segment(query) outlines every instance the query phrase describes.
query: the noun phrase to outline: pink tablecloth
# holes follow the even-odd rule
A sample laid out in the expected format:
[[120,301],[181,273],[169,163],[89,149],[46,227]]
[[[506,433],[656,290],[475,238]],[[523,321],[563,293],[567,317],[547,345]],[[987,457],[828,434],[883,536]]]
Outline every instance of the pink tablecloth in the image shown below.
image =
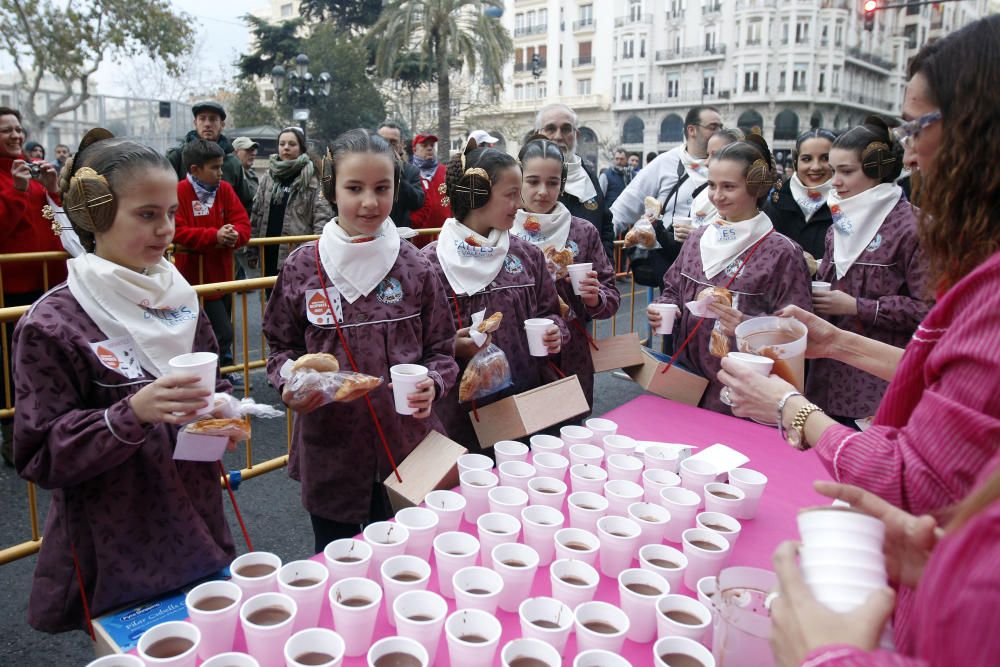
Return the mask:
[[[638,439],[691,444],[701,447],[720,442],[728,445],[751,457],[747,466],[768,475],[769,482],[756,519],[743,522],[742,532],[728,564],[770,568],[771,553],[782,540],[796,538],[795,515],[798,508],[827,501],[812,490],[812,480],[829,477],[814,455],[795,452],[780,439],[775,429],[651,396],[642,396],[604,415],[619,424],[619,433]],[[636,667],[652,664],[652,643],[639,644],[626,640],[621,653]],[[497,615],[504,627],[500,645],[521,636],[517,613],[508,613],[498,610]],[[617,582],[603,576],[595,598],[618,605]],[[551,588],[547,566],[536,573],[532,596],[551,596]],[[386,620],[386,608],[383,604],[375,631],[376,639],[396,634]],[[450,665],[446,638],[441,637],[436,664],[442,666]],[[572,635],[564,653],[564,665],[570,666],[576,654],[575,639]],[[333,627],[329,606],[325,604],[319,624],[323,627]],[[345,658],[344,667],[365,666],[365,657]],[[242,630],[237,630],[236,650],[245,650]],[[476,534],[476,527],[463,521],[461,530]],[[436,572],[431,577],[429,589],[438,591]],[[494,665],[501,665],[498,648]],[[454,611],[454,600],[449,600],[449,611]],[[378,580],[378,574],[369,572],[369,577]],[[678,591],[692,596],[691,590]]]

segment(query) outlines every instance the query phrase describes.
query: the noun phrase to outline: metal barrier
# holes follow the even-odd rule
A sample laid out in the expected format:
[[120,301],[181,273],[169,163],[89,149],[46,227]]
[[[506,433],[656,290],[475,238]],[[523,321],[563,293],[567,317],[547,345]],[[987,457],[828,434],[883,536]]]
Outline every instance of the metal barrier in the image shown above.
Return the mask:
[[[197,285],[193,287],[201,298],[223,295],[239,295],[239,320],[242,342],[242,347],[238,362],[220,369],[223,374],[242,373],[244,381],[244,396],[250,396],[250,371],[266,366],[266,341],[261,330],[261,358],[250,359],[248,316],[248,293],[259,292],[262,313],[265,303],[265,290],[274,287],[276,275],[235,281]],[[0,549],[0,565],[35,554],[39,550],[42,538],[39,526],[36,489],[34,484],[26,481],[28,498],[31,539]],[[12,385],[9,371],[6,327],[13,325],[31,306],[0,307],[0,318],[5,406],[0,411],[0,418],[12,417],[16,410],[11,404]],[[285,467],[288,459],[288,454],[256,463],[253,460],[253,438],[246,441],[246,467],[239,471],[243,481]],[[630,272],[621,270],[623,243],[619,238],[615,243],[616,278],[629,280],[629,290],[621,293],[621,303],[629,307],[629,331],[635,331],[635,313],[636,285]],[[247,247],[259,248],[260,256],[259,265],[263,271],[265,246],[296,245],[317,239],[316,235],[290,237],[274,237],[251,239]],[[6,264],[30,261],[68,259],[68,254],[59,252],[41,252],[0,256],[0,306],[2,306],[2,269]],[[292,422],[290,411],[286,410],[286,442],[289,452],[291,445]],[[610,321],[610,335],[617,335],[617,316]],[[438,235],[439,229],[416,230],[422,235]],[[598,321],[593,321],[591,331],[593,336],[598,339]],[[236,328],[237,312],[235,306],[232,310],[234,332]],[[43,276],[47,290],[49,288],[47,270]],[[203,276],[203,265],[199,259],[199,275]],[[176,252],[185,252],[180,247]]]

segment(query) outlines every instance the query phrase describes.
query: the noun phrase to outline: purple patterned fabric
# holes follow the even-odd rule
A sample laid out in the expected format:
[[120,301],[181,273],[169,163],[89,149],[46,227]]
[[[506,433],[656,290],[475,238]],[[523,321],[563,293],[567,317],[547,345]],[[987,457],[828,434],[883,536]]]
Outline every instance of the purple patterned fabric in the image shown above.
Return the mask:
[[[733,294],[735,307],[746,317],[769,315],[788,305],[796,305],[811,312],[811,281],[802,250],[794,241],[775,231],[763,241],[729,289]],[[704,274],[700,252],[700,236],[714,228],[710,225],[694,231],[683,245],[680,255],[664,277],[663,290],[655,302],[677,304],[681,310],[681,316],[673,331],[673,343],[676,349],[686,338],[699,320],[685,308],[685,303],[697,299],[700,292],[710,286],[725,286],[749,250],[710,281]],[[716,378],[721,367],[720,359],[710,353],[710,336],[715,320],[707,318],[678,360],[679,364],[711,380],[699,406],[725,414],[731,414],[731,410],[718,397],[723,386]],[[735,338],[730,338],[730,349],[735,351]]]
[[[929,262],[919,243],[916,212],[904,195],[886,218],[872,242],[842,279],[838,280],[833,262],[833,226],[827,231],[825,254],[815,279],[830,282],[833,290],[839,290],[858,298],[858,316],[831,316],[826,318],[836,326],[899,347],[905,347],[919,324],[931,309],[932,301],[929,297]],[[842,417],[861,418],[874,415],[888,386],[888,382],[832,359],[817,359],[810,362],[806,396],[830,414]]]
[[[452,355],[455,331],[444,294],[431,266],[411,243],[403,242],[393,268],[375,291],[351,304],[341,299],[341,327],[360,372],[385,378],[385,383],[369,394],[397,465],[433,430],[443,430],[436,416],[421,420],[396,413],[389,383],[389,366],[408,362],[426,366],[437,385],[438,397],[444,396],[456,382],[457,366]],[[374,480],[382,481],[391,474],[391,467],[364,398],[350,402],[328,404],[308,414],[295,416],[288,474],[301,482],[302,503],[307,511],[335,522],[356,523],[367,521]],[[334,324],[312,324],[307,317],[307,295],[321,288],[315,252],[315,241],[299,247],[285,260],[264,314],[263,327],[270,349],[267,365],[268,376],[280,392],[284,382],[278,373],[285,361],[309,353],[325,352],[336,355],[343,370],[352,369]],[[324,271],[324,278],[332,301],[339,298]]]
[[[155,378],[148,375],[132,380],[103,364],[90,345],[107,339],[63,284],[49,292],[19,321],[14,334],[14,368],[17,403],[15,422],[15,462],[19,475],[53,492],[28,607],[28,622],[39,630],[57,632],[86,627],[71,554],[71,543],[76,549],[92,616],[167,592],[222,569],[235,556],[233,541],[223,513],[218,464],[172,460],[177,428],[166,424],[142,424],[130,408],[128,398]],[[192,350],[219,351],[205,313],[201,314]],[[230,383],[220,380],[216,391],[230,391]]]
[[[469,326],[471,315],[485,308],[487,317],[498,311],[504,315],[499,330],[492,335],[492,342],[505,352],[511,368],[513,387],[476,402],[479,408],[511,395],[559,379],[548,363],[550,358],[530,357],[523,321],[530,318],[550,318],[560,327],[564,344],[569,339],[569,332],[559,313],[557,292],[547,270],[543,253],[531,244],[511,234],[509,252],[503,268],[488,288],[474,295],[457,295],[462,327]],[[459,404],[457,383],[453,390],[435,405],[435,411],[443,423],[450,438],[473,451],[481,449],[469,415],[471,403]],[[434,266],[444,291],[441,295],[441,305],[455,318],[455,298],[438,261],[435,241],[421,250]]]

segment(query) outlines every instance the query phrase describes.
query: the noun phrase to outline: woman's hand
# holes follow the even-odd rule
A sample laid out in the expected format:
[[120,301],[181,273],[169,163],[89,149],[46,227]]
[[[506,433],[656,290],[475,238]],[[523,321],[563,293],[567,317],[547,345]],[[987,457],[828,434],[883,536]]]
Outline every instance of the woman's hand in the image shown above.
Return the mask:
[[717,376],[719,381],[730,388],[729,397],[733,414],[742,417],[748,417],[767,423],[775,423],[777,404],[788,391],[795,391],[795,387],[776,375],[765,377],[730,359],[722,358],[721,363],[722,369]]
[[895,600],[894,592],[887,588],[873,592],[862,606],[850,613],[836,613],[817,601],[806,583],[796,562],[797,543],[787,541],[779,546],[772,560],[778,579],[778,595],[770,604],[772,624],[771,644],[777,665],[781,667],[798,667],[810,652],[827,645],[849,645],[868,651],[876,648],[883,630],[893,611]]
[[466,327],[459,330],[456,334],[454,349],[454,354],[457,360],[467,363],[473,356],[490,343],[491,339],[490,334],[482,346],[477,345],[471,337],[470,333],[471,327]]
[[198,375],[177,373],[166,375],[145,386],[129,398],[128,402],[139,421],[145,424],[167,423],[172,424],[183,424],[194,420],[197,411],[209,405],[213,395],[213,391],[198,386],[199,379]]
[[735,336],[735,328],[742,322],[744,318],[743,314],[735,308],[714,301],[709,304],[709,309],[716,314],[719,323],[725,335],[731,337]]
[[682,243],[689,237],[692,231],[693,227],[690,223],[684,223],[675,221],[672,225],[675,241]]
[[15,190],[22,192],[27,191],[31,178],[31,173],[26,161],[18,159],[12,162],[11,173]]
[[295,412],[301,414],[307,414],[313,411],[322,405],[327,397],[320,391],[314,391],[301,398],[296,398],[296,393],[283,388],[282,395],[282,399],[286,406]]
[[831,357],[843,331],[822,318],[807,312],[797,306],[787,306],[776,313],[777,317],[792,317],[806,325],[808,332],[806,358],[826,358]]
[[48,193],[52,194],[56,194],[60,191],[58,185],[59,179],[59,174],[54,165],[47,163],[43,163],[40,168],[40,173],[38,179],[41,184],[45,187]]
[[824,292],[814,292],[812,295],[814,308],[817,314],[828,316],[855,316],[858,314],[856,298],[842,291],[835,290]]
[[875,495],[858,487],[827,481],[817,481],[814,485],[817,492],[827,497],[847,502],[855,509],[881,520],[885,525],[884,553],[890,582],[916,588],[920,581],[925,566],[942,533],[933,517],[926,515],[918,517],[901,510]]
[[818,270],[819,264],[812,254],[804,251],[803,253],[807,266],[807,268],[811,277],[815,276]]
[[427,378],[418,383],[415,388],[419,391],[408,394],[407,398],[408,406],[417,410],[412,416],[417,419],[424,419],[430,416],[433,402],[436,395],[436,384],[433,379]]
[[550,355],[557,354],[561,351],[562,335],[560,329],[554,325],[546,330],[542,340],[547,350]]
[[[600,302],[600,283],[598,279],[598,273],[595,271],[589,271],[584,279],[580,279],[580,295],[581,299],[586,306],[590,308],[596,308]],[[569,275],[564,280],[570,281]]]

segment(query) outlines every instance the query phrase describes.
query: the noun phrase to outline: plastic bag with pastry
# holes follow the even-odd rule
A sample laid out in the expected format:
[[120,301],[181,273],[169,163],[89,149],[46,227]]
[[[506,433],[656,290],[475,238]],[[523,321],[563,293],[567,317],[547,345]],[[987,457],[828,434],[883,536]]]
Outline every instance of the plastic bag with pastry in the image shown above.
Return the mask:
[[543,251],[546,261],[548,270],[554,279],[560,279],[568,276],[568,267],[573,264],[574,258],[573,251],[568,248],[557,249],[553,246],[547,246]]
[[644,216],[629,230],[624,239],[624,247],[628,248],[637,246],[649,249],[655,248],[656,242],[656,236],[651,222]]
[[185,432],[199,435],[222,436],[227,437],[235,441],[240,441],[249,439],[251,435],[251,427],[248,419],[242,418],[207,418],[190,423],[184,427]]
[[469,362],[462,376],[459,387],[459,402],[466,402],[479,399],[496,393],[512,385],[511,373],[509,363],[504,352],[494,344],[489,344],[476,353]]
[[[316,367],[332,368],[330,359],[337,360],[331,355],[321,353],[312,355],[304,355],[294,362],[290,360],[286,361],[279,371],[279,375],[286,380],[285,389],[293,393],[296,399],[304,399],[317,392],[323,394],[324,399],[320,406],[333,402],[348,402],[358,399],[383,384],[383,378],[347,371],[319,371]],[[307,356],[312,358],[305,364],[299,363],[299,368],[295,368],[296,364]]]
[[717,321],[711,332],[709,350],[711,355],[720,358],[724,358],[730,350],[731,340],[722,330],[719,322]]

